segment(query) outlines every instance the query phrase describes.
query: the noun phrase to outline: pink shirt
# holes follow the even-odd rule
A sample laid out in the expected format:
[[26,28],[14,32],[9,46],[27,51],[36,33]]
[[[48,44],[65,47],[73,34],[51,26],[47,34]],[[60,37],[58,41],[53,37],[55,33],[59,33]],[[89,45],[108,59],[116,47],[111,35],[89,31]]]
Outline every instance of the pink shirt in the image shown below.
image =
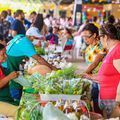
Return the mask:
[[113,60],[120,59],[120,43],[116,45],[106,56],[98,73],[98,79],[100,82],[100,99],[104,100],[108,100],[115,99],[116,97],[117,87],[120,81],[120,74],[116,69],[113,64]]

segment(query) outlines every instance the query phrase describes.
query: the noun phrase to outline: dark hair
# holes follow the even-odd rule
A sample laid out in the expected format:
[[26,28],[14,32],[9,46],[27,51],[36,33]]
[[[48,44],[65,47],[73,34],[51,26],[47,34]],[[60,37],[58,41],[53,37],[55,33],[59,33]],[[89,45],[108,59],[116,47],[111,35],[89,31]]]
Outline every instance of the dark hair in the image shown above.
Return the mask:
[[88,31],[93,34],[94,34],[95,32],[97,37],[99,35],[99,31],[97,27],[92,23],[87,23],[89,24],[86,24],[84,28],[82,29],[82,33],[84,31]]
[[70,17],[69,16],[68,21],[73,19],[71,18],[73,17]]
[[115,19],[113,15],[110,15],[108,18],[108,23],[109,23],[113,24],[115,21]]
[[68,34],[72,36],[72,30],[68,28],[65,28],[65,30],[66,30]]
[[33,14],[36,15],[38,14],[34,11],[29,14],[31,15]]
[[49,18],[51,16],[48,14],[47,13],[46,18]]
[[44,23],[43,18],[43,14],[38,14],[33,24],[33,26],[38,28],[40,32],[42,30]]
[[0,51],[4,49],[6,47],[2,44],[0,44]]
[[16,18],[17,17],[22,14],[24,13],[23,10],[18,9],[15,13]]
[[117,39],[120,40],[120,26],[119,22],[116,26],[117,32]]
[[53,29],[54,28],[50,27],[48,28],[48,32],[53,33]]
[[100,35],[106,35],[110,37],[111,39],[115,39],[120,40],[120,26],[116,26],[110,23],[106,23],[108,24],[104,24],[100,29]]
[[4,11],[1,12],[1,16],[5,18],[7,17],[8,13],[8,12],[4,10]]
[[89,19],[86,19],[85,22],[88,23],[89,23]]
[[2,34],[0,34],[0,40],[3,40],[4,38]]
[[97,21],[97,17],[95,15],[92,20],[94,21],[92,22],[96,22]]

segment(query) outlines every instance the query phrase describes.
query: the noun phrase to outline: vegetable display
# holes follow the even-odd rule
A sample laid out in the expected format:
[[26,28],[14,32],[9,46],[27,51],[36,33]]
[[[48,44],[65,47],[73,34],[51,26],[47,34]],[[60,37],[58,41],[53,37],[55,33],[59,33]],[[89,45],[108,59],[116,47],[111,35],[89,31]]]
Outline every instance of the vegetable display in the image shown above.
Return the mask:
[[33,94],[29,94],[25,93],[26,94],[23,94],[21,102],[17,113],[17,117],[16,120],[43,120],[42,111],[43,109],[40,105],[39,101],[37,101],[37,97],[32,95]]

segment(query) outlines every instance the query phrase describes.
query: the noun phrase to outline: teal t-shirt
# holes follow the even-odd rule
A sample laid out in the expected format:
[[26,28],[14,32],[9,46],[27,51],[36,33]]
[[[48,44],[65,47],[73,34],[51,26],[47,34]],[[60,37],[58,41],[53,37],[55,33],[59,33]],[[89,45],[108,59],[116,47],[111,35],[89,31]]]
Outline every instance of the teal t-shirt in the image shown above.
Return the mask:
[[16,36],[12,39],[7,47],[6,51],[7,55],[17,57],[22,56],[26,56],[31,57],[36,54],[37,54],[33,45],[31,41],[26,37],[22,35],[18,35]]

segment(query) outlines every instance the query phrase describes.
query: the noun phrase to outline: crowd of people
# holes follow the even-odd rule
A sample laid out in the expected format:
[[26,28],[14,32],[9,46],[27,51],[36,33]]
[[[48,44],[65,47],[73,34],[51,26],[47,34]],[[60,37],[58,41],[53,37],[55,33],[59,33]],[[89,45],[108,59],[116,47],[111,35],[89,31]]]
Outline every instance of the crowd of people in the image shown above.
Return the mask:
[[[113,109],[116,105],[120,106],[120,93],[119,95],[120,87],[120,23],[119,19],[116,23],[116,19],[111,15],[106,22],[102,23],[103,24],[97,23],[97,17],[93,17],[93,21],[87,20],[79,27],[78,31],[73,29],[72,18],[54,18],[47,14],[45,18],[41,13],[32,12],[27,19],[23,10],[18,10],[12,15],[10,10],[6,11],[2,11],[0,15],[0,113],[9,116],[14,116],[17,108],[18,108],[19,104],[22,94],[22,86],[12,80],[19,75],[18,71],[20,70],[19,66],[24,58],[28,57],[32,57],[37,60],[40,64],[45,65],[52,70],[58,70],[50,64],[39,55],[38,55],[34,47],[47,47],[48,45],[52,45],[59,46],[64,40],[64,44],[63,52],[66,51],[71,54],[74,54],[73,59],[78,59],[81,54],[88,65],[88,67],[81,76],[93,81],[91,93],[91,98],[93,102],[93,107],[95,112],[103,114],[107,118],[111,117]],[[4,109],[5,107],[9,110]]]

